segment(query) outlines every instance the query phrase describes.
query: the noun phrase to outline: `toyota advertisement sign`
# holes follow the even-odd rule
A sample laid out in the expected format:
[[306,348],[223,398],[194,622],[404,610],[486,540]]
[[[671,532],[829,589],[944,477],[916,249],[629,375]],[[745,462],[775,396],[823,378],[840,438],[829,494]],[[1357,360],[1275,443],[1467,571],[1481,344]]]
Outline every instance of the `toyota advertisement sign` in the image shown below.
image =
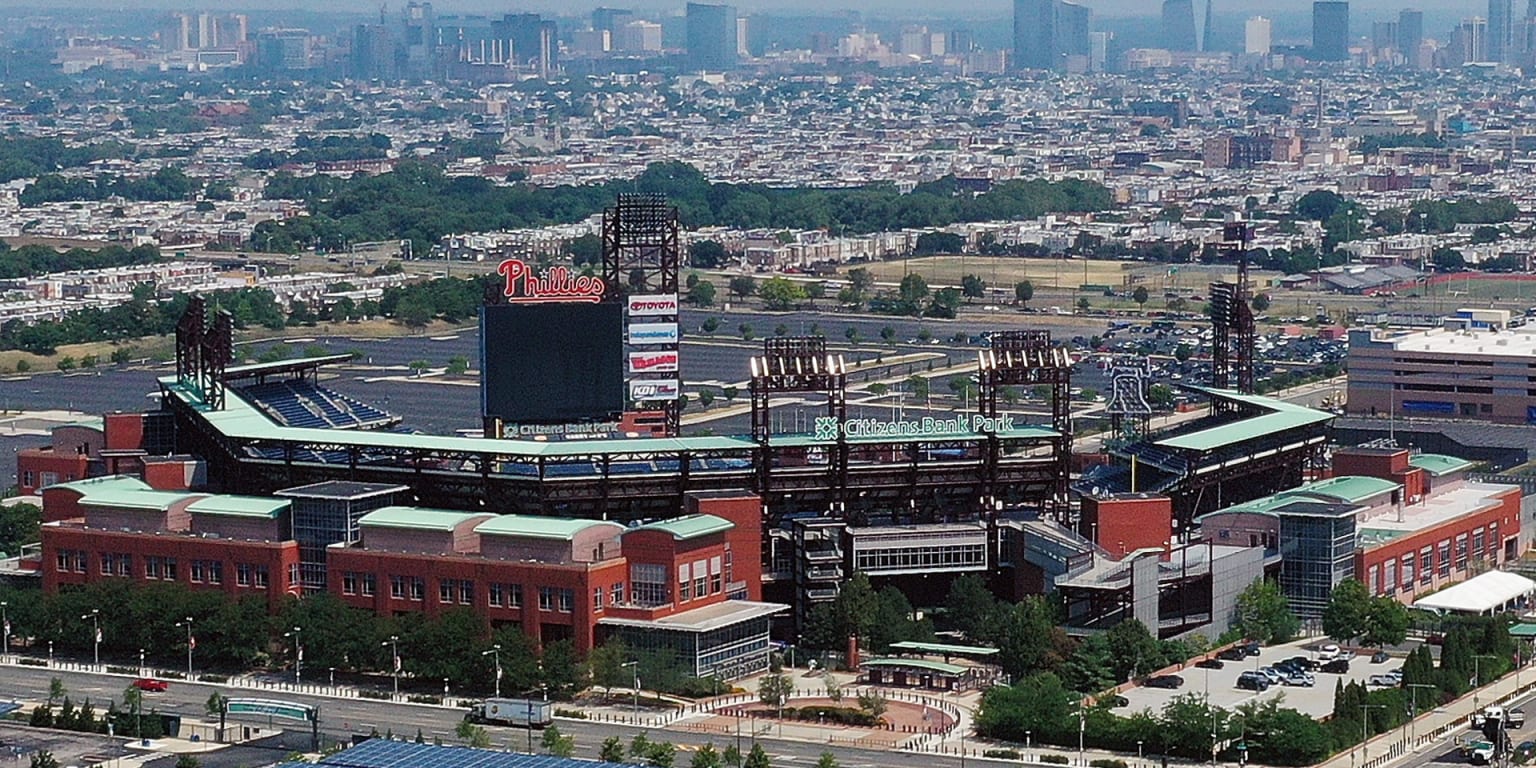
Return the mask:
[[678,316],[680,309],[679,297],[673,293],[669,295],[644,295],[628,297],[627,303],[628,316],[633,317],[653,317]]

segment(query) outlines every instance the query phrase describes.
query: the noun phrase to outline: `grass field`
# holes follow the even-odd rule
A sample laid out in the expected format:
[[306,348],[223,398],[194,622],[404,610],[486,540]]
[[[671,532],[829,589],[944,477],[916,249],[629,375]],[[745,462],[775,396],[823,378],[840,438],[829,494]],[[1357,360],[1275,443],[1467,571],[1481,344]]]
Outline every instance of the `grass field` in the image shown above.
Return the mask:
[[[879,282],[898,283],[906,273],[920,274],[931,285],[959,285],[963,276],[969,274],[980,276],[990,287],[1011,289],[1018,281],[1030,280],[1037,290],[1075,290],[1084,284],[1109,286],[1117,290],[1130,290],[1141,284],[1156,294],[1171,289],[1193,290],[1203,294],[1207,283],[1218,279],[1235,280],[1235,268],[1229,265],[1179,264],[1172,275],[1167,265],[1136,262],[1069,259],[1043,259],[949,255],[922,257],[865,264]],[[1279,273],[1252,271],[1249,278],[1262,286]]]

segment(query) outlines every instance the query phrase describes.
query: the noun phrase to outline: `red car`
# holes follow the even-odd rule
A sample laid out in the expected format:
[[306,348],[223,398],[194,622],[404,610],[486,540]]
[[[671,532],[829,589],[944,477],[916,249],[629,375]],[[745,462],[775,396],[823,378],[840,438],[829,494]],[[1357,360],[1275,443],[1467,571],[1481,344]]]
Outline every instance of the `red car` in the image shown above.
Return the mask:
[[147,678],[142,678],[134,681],[132,685],[142,691],[149,692],[163,692],[168,690],[169,684],[165,681]]

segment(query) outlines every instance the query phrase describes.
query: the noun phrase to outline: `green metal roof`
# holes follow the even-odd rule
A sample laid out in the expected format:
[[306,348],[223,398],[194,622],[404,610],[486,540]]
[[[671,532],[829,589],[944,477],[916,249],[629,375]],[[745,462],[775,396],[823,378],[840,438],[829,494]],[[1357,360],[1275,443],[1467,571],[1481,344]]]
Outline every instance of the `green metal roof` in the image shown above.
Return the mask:
[[1296,405],[1272,398],[1245,394],[1230,390],[1192,388],[1220,398],[1268,410],[1270,412],[1230,423],[1154,441],[1154,444],[1165,448],[1204,452],[1260,437],[1329,421],[1335,418],[1333,414]]
[[78,427],[94,429],[99,431],[104,429],[104,418],[100,417],[85,417],[66,424],[58,425],[64,427]]
[[861,662],[860,667],[902,668],[915,669],[922,669],[952,675],[960,675],[968,671],[966,667],[941,662],[919,659],[891,658],[877,658]]
[[359,519],[359,526],[384,527],[446,532],[451,531],[463,522],[483,516],[487,513],[470,513],[405,506],[386,506],[368,513]]
[[330,355],[306,356],[269,362],[247,364],[227,367],[224,373],[225,379],[252,377],[271,372],[286,372],[308,367],[345,362],[354,357],[350,352]]
[[84,495],[95,492],[107,493],[114,492],[124,493],[131,491],[143,491],[152,490],[150,486],[138,478],[122,475],[111,475],[66,482],[48,486],[49,489],[63,489],[72,490]]
[[611,521],[590,520],[509,514],[491,517],[478,525],[475,529],[480,535],[499,535],[569,541],[586,529],[599,526],[610,526],[620,531],[624,527]]
[[215,495],[198,500],[188,507],[188,511],[199,514],[209,514],[236,517],[247,517],[272,519],[277,517],[292,505],[289,499],[265,497],[222,495]]
[[1536,637],[1536,624],[1530,623],[1518,623],[1509,627],[1508,632],[1511,636],[1527,638],[1531,638]]
[[1360,503],[1367,499],[1390,492],[1399,488],[1397,483],[1379,478],[1360,476],[1340,476],[1310,483],[1294,489],[1294,493],[1330,497],[1349,503]]
[[952,655],[975,656],[990,656],[998,654],[999,650],[995,648],[975,646],[954,645],[913,641],[902,641],[889,645],[894,650]]
[[695,514],[640,526],[634,530],[657,530],[670,533],[675,540],[685,540],[730,531],[734,526],[731,522],[717,516],[708,514]]
[[1410,456],[1409,461],[1411,466],[1425,470],[1433,477],[1437,477],[1447,474],[1467,470],[1474,466],[1475,462],[1457,457],[1442,454],[1418,453]]
[[[993,435],[981,432],[965,431],[906,437],[872,436],[846,437],[846,442],[851,445],[868,444],[886,444],[894,442],[945,442],[978,441]],[[819,438],[811,434],[787,434],[771,436],[769,444],[779,447],[807,447],[830,446],[836,444],[836,440]],[[1041,439],[1059,436],[1057,432],[1047,427],[1033,426],[1024,426],[994,433],[1000,439]]]

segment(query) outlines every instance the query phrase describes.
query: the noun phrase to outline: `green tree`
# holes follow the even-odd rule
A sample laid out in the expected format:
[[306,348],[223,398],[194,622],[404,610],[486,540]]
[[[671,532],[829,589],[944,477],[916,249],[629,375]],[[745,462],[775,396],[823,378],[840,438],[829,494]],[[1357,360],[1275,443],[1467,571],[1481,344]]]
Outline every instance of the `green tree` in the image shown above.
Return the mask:
[[1145,674],[1162,666],[1162,652],[1157,640],[1139,620],[1131,619],[1117,624],[1105,634],[1116,680],[1127,680]]
[[857,345],[860,335],[859,327],[853,326],[845,327],[844,334],[845,338],[852,344]]
[[689,768],[724,768],[724,763],[720,754],[714,747],[712,743],[707,743],[694,752],[689,764]]
[[190,754],[182,754],[178,756],[173,768],[200,768],[200,761],[194,756]]
[[903,277],[898,288],[898,296],[897,311],[901,314],[916,315],[920,313],[924,301],[928,298],[930,291],[925,279],[917,273],[910,273]]
[[59,371],[67,371],[75,369],[77,366],[77,362],[73,356],[65,356],[56,361],[56,366]]
[[1147,388],[1147,402],[1155,408],[1164,409],[1172,407],[1175,398],[1173,389],[1169,386],[1165,384],[1154,384]]
[[931,383],[928,378],[918,375],[913,375],[908,378],[906,382],[907,387],[912,393],[915,398],[925,400],[930,396],[931,388]]
[[1251,305],[1254,312],[1259,313],[1264,313],[1271,307],[1271,297],[1267,294],[1257,294],[1251,300]]
[[815,768],[839,768],[839,764],[834,755],[829,752],[823,752],[818,759]]
[[1334,587],[1322,615],[1322,629],[1329,637],[1341,642],[1362,636],[1367,631],[1371,604],[1371,597],[1364,584],[1356,579],[1347,579]]
[[952,582],[945,601],[945,615],[950,625],[961,633],[968,640],[978,643],[989,643],[995,636],[995,614],[998,609],[998,603],[983,579],[975,574],[964,574]]
[[701,325],[701,330],[707,334],[711,334],[718,330],[721,321],[716,317],[711,316],[705,319],[705,320]]
[[1140,307],[1143,308],[1149,299],[1149,292],[1145,286],[1137,286],[1134,290],[1132,296],[1133,301]]
[[687,298],[690,303],[699,307],[706,307],[713,306],[716,300],[717,292],[715,284],[708,280],[700,280],[689,289]]
[[630,685],[633,676],[623,664],[630,658],[630,651],[622,641],[617,639],[611,639],[589,651],[587,662],[592,683],[605,689],[605,694],[612,688]]
[[625,757],[625,751],[621,740],[616,736],[609,736],[602,744],[599,751],[599,758],[602,762],[611,763],[619,763],[624,761]]
[[601,263],[602,255],[602,242],[599,236],[591,233],[587,233],[567,241],[564,246],[565,253],[570,256],[574,265],[578,267],[591,264],[595,265]]
[[786,311],[794,308],[806,299],[806,293],[802,286],[781,276],[776,276],[766,281],[758,287],[757,294],[763,301],[766,309],[773,311]]
[[741,323],[738,327],[738,333],[744,341],[750,341],[754,335],[754,329],[749,323]]
[[857,695],[857,702],[860,710],[875,720],[879,720],[888,709],[888,702],[882,693],[876,689],[870,689]]
[[715,240],[700,240],[692,243],[689,247],[689,264],[694,267],[704,269],[713,269],[727,262],[728,254],[723,244]]
[[1493,226],[1487,225],[1480,225],[1475,228],[1471,236],[1471,242],[1474,244],[1485,244],[1497,242],[1501,236],[1499,229]]
[[1017,303],[1022,306],[1027,306],[1028,301],[1032,299],[1034,295],[1034,287],[1031,281],[1025,280],[1015,284],[1015,295]]
[[782,674],[772,675],[764,675],[759,681],[758,692],[758,699],[766,705],[774,707],[782,707],[793,690],[793,681],[788,677]]
[[743,299],[755,293],[757,289],[756,282],[751,276],[743,275],[731,277],[728,283],[728,290],[730,294]]
[[205,702],[205,713],[211,716],[216,715],[223,711],[227,699],[218,691],[214,690],[209,696]]
[[546,753],[552,756],[568,758],[574,755],[575,750],[573,737],[561,734],[557,726],[552,724],[545,727],[541,739],[541,744]]
[[1367,616],[1366,629],[1361,638],[1363,644],[1376,647],[1398,644],[1404,642],[1411,620],[1407,608],[1395,599],[1383,595],[1371,599]]
[[456,355],[449,358],[445,371],[450,375],[463,375],[468,369],[468,360],[466,356],[462,355]]
[[1090,303],[1088,297],[1080,297],[1077,302],[1076,305],[1079,312],[1084,313],[1090,309]]
[[1288,602],[1277,583],[1266,579],[1259,579],[1250,584],[1238,597],[1236,603],[1236,625],[1246,637],[1267,645],[1288,642],[1300,629],[1300,621],[1289,607]]
[[412,328],[420,328],[430,324],[434,314],[434,309],[427,301],[413,296],[402,300],[396,305],[395,316],[398,321]]
[[986,285],[982,278],[975,274],[962,276],[962,293],[967,300],[978,298],[982,298],[985,294]]
[[772,768],[771,761],[759,743],[754,742],[743,764],[743,768]]
[[1334,216],[1345,205],[1345,200],[1336,193],[1326,190],[1314,190],[1301,197],[1295,204],[1295,212],[1301,217],[1320,222],[1325,221]]
[[50,751],[46,750],[39,750],[30,757],[29,768],[60,768],[60,764]]
[[676,754],[676,747],[671,742],[653,742],[646,756],[646,765],[658,768],[672,768],[675,762]]
[[644,732],[634,735],[631,741],[628,752],[631,760],[637,761],[646,759],[651,751],[652,744]]
[[722,761],[724,765],[733,768],[740,768],[743,761],[743,757],[738,747],[734,744],[728,744],[722,754]]

